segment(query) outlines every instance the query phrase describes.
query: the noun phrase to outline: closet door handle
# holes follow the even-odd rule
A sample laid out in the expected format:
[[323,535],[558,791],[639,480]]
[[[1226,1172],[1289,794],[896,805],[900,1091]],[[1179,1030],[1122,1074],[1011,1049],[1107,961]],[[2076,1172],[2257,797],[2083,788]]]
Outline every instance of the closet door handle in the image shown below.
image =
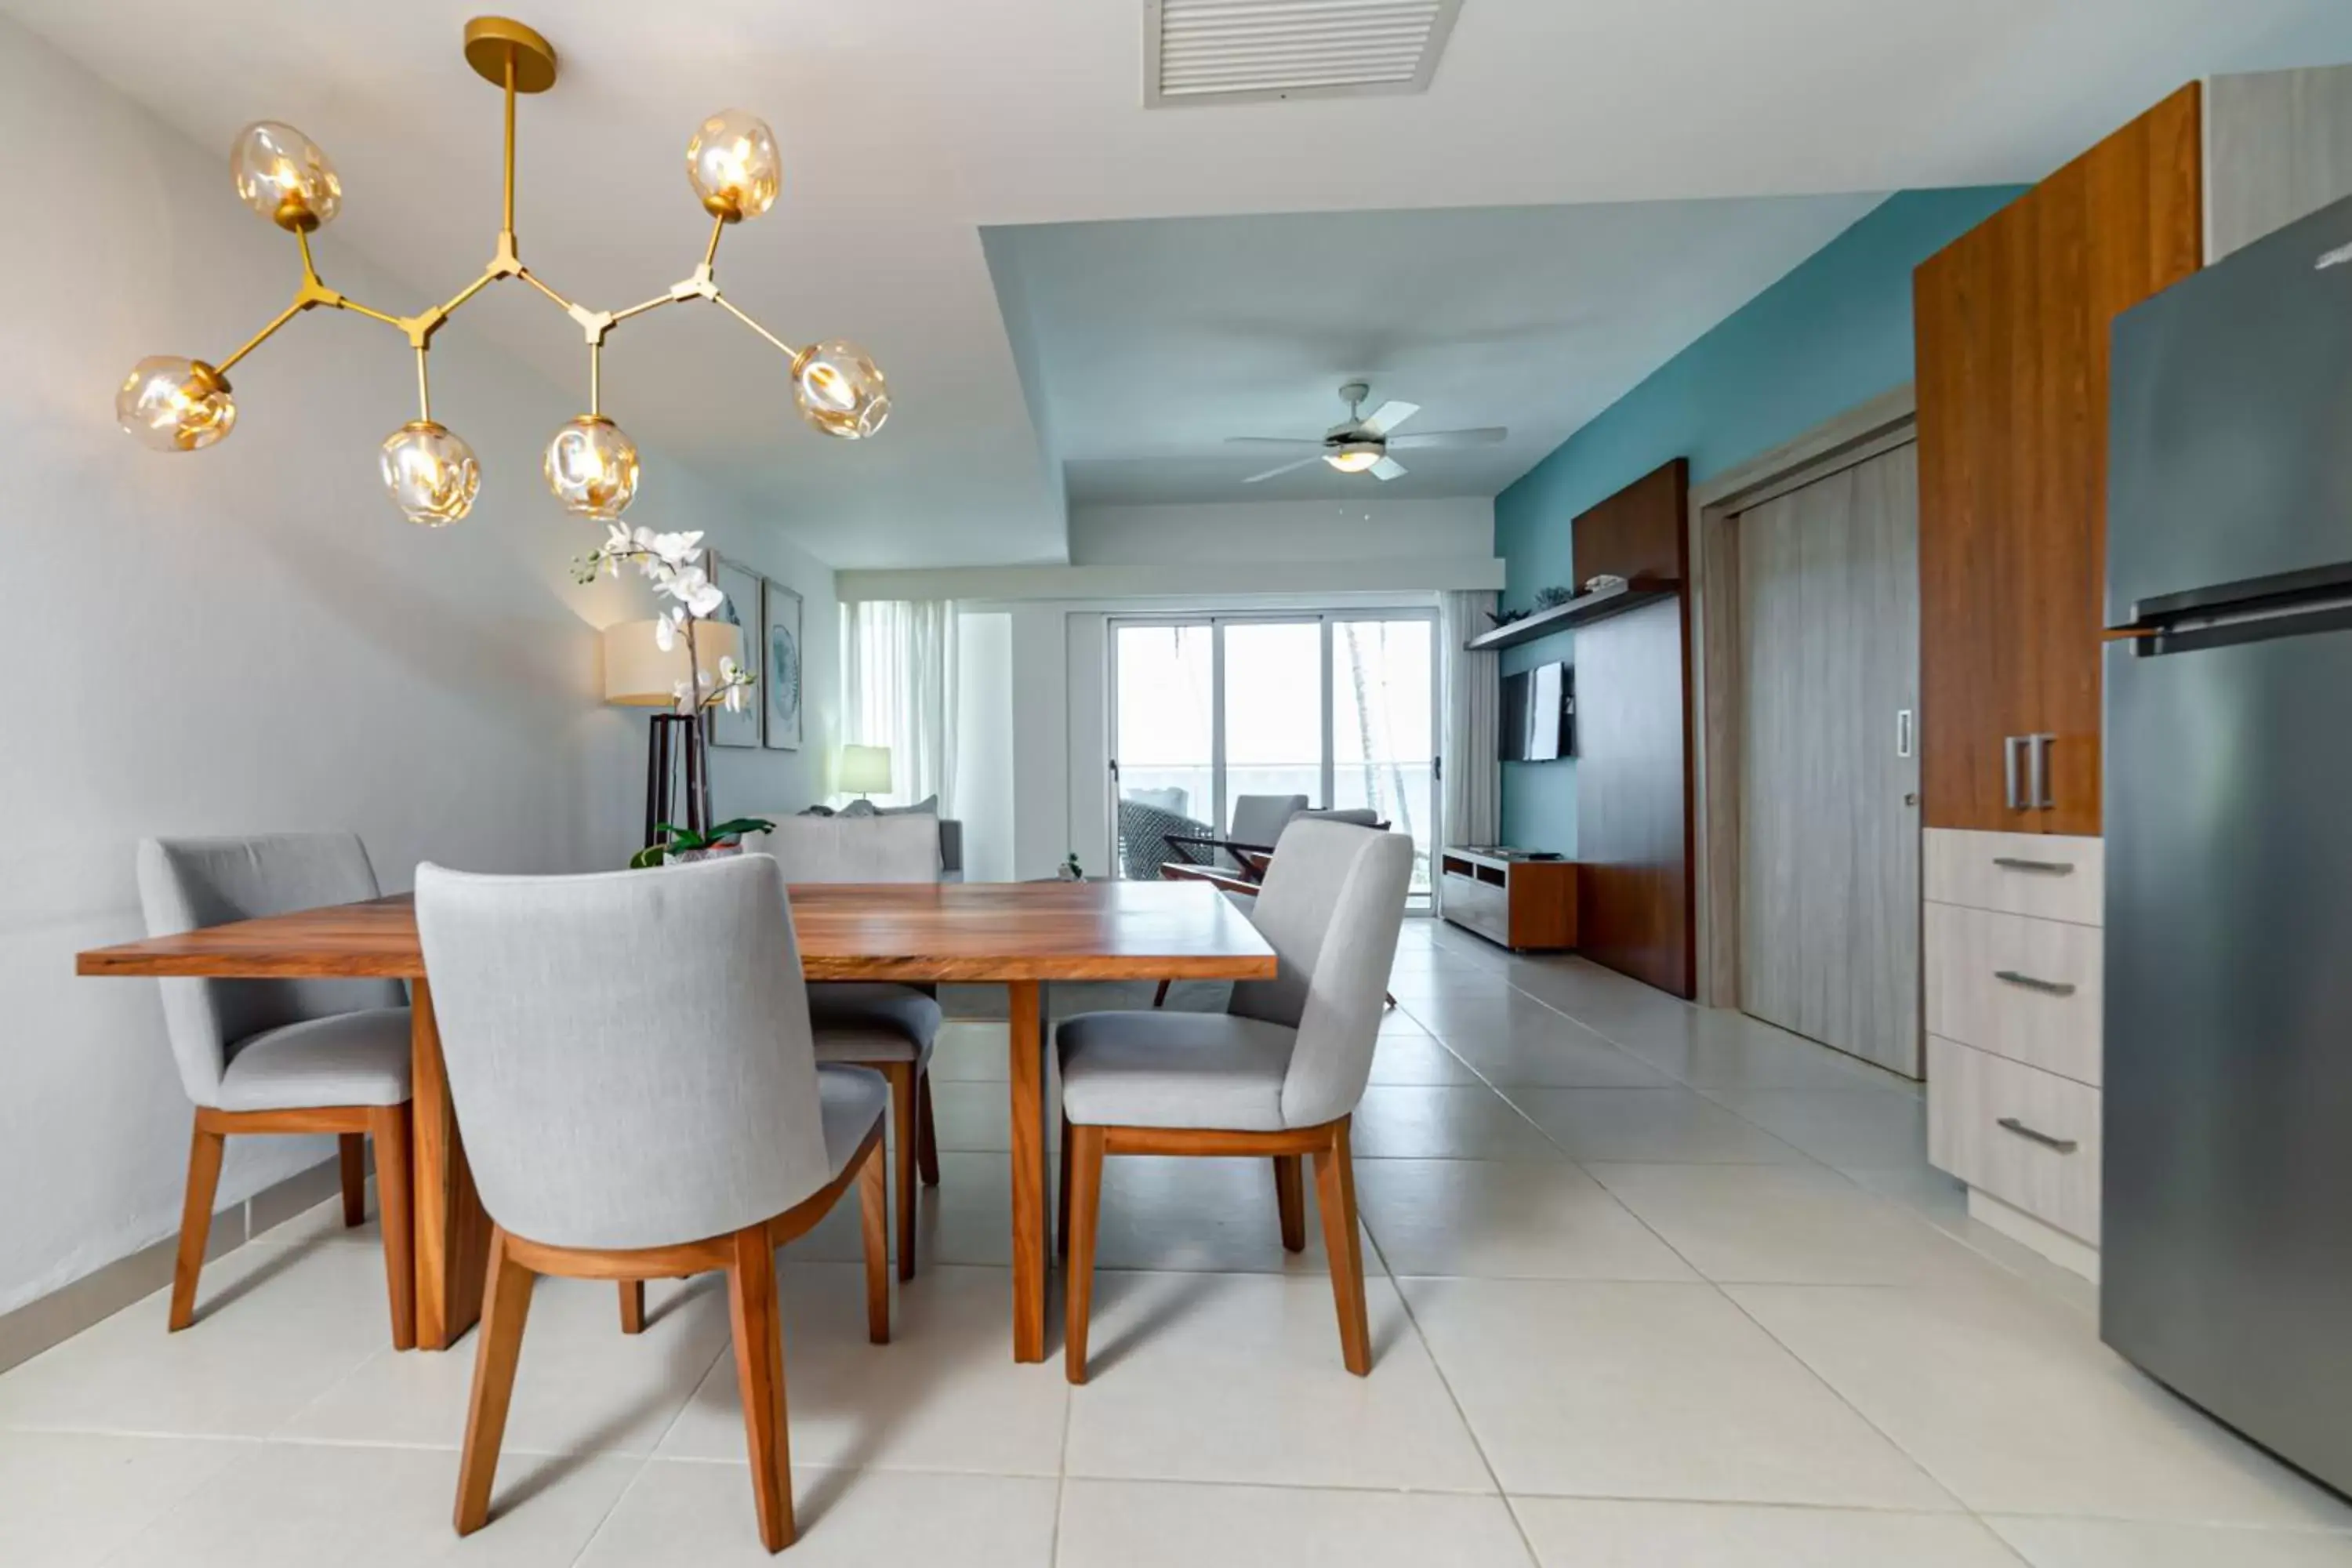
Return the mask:
[[1915,745],[1915,722],[1913,710],[1907,708],[1897,710],[1895,729],[1895,756],[1900,759],[1908,759],[1913,755]]
[[1998,1120],[1998,1125],[2006,1131],[2063,1154],[2073,1154],[2080,1147],[2077,1140],[2060,1138],[2031,1127],[2015,1117],[2002,1117]]
[[2077,990],[2075,984],[2050,981],[2008,970],[1995,971],[1995,978],[2010,984],[2061,997],[2073,995]]
[[2004,736],[2004,768],[2007,807],[2013,811],[2023,809],[2020,787],[2020,764],[2019,752],[2025,738],[2019,735]]

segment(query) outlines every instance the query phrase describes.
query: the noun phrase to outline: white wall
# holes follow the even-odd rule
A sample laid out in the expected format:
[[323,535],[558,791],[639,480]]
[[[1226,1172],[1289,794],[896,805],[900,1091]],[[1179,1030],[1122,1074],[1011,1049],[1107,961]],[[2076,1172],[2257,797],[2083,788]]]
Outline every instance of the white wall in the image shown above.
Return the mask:
[[[298,277],[291,242],[235,201],[219,149],[192,146],[14,22],[0,21],[0,300],[7,300],[7,374],[0,378],[0,470],[10,477],[0,667],[12,672],[8,742],[0,751],[0,1311],[19,1304],[173,1231],[190,1127],[152,983],[74,978],[74,951],[141,935],[131,848],[141,836],[346,827],[363,835],[387,887],[404,888],[422,858],[478,868],[556,870],[614,865],[635,838],[643,783],[642,716],[601,706],[595,626],[653,613],[635,580],[577,587],[568,569],[598,531],[557,511],[539,477],[541,449],[574,399],[470,341],[462,312],[435,343],[436,413],[480,454],[485,489],[470,520],[437,533],[411,527],[388,506],[374,473],[377,443],[413,413],[411,359],[397,334],[349,314],[310,311],[232,374],[241,420],[221,446],[170,457],[138,448],[111,418],[113,388],[144,353],[222,356],[283,306]],[[814,768],[832,732],[836,634],[831,573],[652,451],[638,510],[669,527],[707,527],[713,542],[805,595],[810,742],[801,753],[719,752],[714,776],[720,805],[795,805],[814,795]],[[233,1139],[221,1199],[231,1203],[331,1152],[318,1140]],[[407,309],[425,292],[361,266],[328,228],[317,242],[328,282],[383,308]],[[59,172],[95,169],[106,177],[85,191]]]
[[964,613],[957,616],[959,702],[954,814],[962,822],[965,879],[975,883],[1013,879],[1016,783],[1013,723],[1013,625],[1009,613]]
[[1489,557],[1494,553],[1493,501],[1488,498],[1385,501],[1369,498],[1360,501],[1296,501],[1074,507],[1069,521],[1070,556],[1073,565],[1137,565],[1217,561],[1276,563]]

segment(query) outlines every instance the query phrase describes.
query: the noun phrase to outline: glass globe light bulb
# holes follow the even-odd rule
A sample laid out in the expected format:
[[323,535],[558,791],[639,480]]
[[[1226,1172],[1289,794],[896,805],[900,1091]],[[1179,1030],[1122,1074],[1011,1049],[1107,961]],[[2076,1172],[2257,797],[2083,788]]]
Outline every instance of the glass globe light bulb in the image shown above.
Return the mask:
[[598,415],[583,415],[568,422],[555,434],[545,453],[544,470],[551,490],[568,512],[603,520],[618,516],[632,501],[639,481],[639,455],[632,440],[609,419]]
[[339,177],[322,150],[299,131],[285,123],[265,121],[247,125],[232,142],[230,166],[238,196],[257,213],[288,230],[310,230],[332,220],[340,209],[341,192]]
[[121,427],[146,447],[164,452],[195,450],[213,445],[226,436],[234,426],[236,412],[226,380],[205,363],[177,356],[157,355],[140,360],[118,391],[114,407]]
[[436,529],[458,521],[468,514],[479,487],[479,466],[468,444],[436,422],[420,419],[404,425],[385,440],[381,450],[381,471],[387,493],[411,522]]
[[819,432],[846,439],[857,439],[876,435],[887,420],[890,406],[884,374],[865,352],[850,342],[835,340],[814,344],[802,351],[792,366],[797,406],[803,418]]
[[708,212],[731,222],[761,216],[773,204],[781,186],[781,158],[771,129],[764,121],[743,110],[726,110],[705,120],[689,141],[686,158],[689,182]]

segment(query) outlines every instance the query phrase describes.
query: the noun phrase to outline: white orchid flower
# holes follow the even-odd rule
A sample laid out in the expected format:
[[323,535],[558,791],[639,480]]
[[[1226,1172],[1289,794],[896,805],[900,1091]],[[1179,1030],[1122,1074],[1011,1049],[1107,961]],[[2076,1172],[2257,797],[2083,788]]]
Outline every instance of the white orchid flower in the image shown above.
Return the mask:
[[677,641],[677,624],[672,618],[671,613],[666,611],[655,622],[655,638],[660,650],[665,653],[674,651]]
[[727,602],[724,592],[706,581],[698,587],[692,588],[684,595],[688,608],[696,618],[709,618]]

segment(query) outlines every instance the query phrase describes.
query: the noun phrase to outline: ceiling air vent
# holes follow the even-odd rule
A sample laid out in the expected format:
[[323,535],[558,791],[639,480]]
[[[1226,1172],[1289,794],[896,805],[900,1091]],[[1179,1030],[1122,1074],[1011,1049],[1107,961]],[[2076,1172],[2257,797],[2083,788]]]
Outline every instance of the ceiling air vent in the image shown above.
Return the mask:
[[1145,0],[1144,97],[1146,108],[1416,92],[1427,88],[1462,0]]

